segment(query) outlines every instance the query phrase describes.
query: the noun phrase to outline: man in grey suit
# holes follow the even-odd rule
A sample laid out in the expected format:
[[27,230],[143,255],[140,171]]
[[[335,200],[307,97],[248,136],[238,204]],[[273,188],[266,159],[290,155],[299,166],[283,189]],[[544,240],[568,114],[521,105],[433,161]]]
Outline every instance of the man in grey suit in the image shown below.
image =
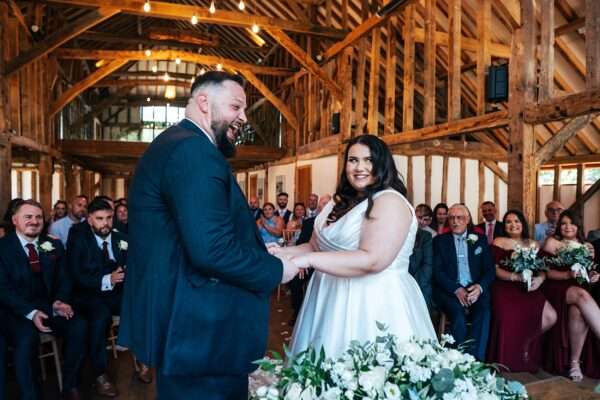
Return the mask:
[[129,195],[129,239],[127,272],[121,318],[120,343],[131,349],[141,361],[157,368],[157,391],[160,399],[238,400],[247,398],[248,373],[255,369],[252,362],[264,355],[267,340],[270,293],[281,283],[292,279],[299,271],[289,259],[278,259],[268,253],[258,232],[254,218],[225,158],[234,154],[237,131],[245,121],[246,98],[241,77],[223,72],[212,71],[195,78],[184,120],[162,133],[151,144],[138,163]]

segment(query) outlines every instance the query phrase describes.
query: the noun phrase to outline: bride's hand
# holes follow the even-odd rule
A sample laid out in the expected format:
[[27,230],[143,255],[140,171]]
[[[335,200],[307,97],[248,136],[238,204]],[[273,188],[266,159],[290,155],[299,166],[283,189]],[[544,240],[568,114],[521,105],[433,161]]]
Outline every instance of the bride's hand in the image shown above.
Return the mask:
[[292,260],[297,267],[301,269],[307,269],[311,267],[311,264],[308,255],[302,255],[298,256],[292,257]]
[[270,255],[278,255],[281,251],[282,249],[277,243],[271,242],[265,245],[266,248]]

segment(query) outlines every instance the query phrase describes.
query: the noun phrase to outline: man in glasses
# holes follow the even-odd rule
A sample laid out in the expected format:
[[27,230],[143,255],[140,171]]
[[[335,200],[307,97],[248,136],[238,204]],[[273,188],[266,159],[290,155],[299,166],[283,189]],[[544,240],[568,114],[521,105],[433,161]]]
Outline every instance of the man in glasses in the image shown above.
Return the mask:
[[564,207],[559,201],[553,200],[547,204],[545,210],[545,214],[547,221],[543,223],[535,224],[535,240],[539,242],[542,246],[546,239],[554,234],[559,218],[560,214],[564,211]]

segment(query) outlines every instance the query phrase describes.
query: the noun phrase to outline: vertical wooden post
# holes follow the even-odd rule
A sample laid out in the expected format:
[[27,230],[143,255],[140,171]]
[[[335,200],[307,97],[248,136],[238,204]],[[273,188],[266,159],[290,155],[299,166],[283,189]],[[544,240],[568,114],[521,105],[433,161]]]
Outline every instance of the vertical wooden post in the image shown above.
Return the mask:
[[387,26],[388,38],[387,36],[386,53],[387,58],[386,65],[385,92],[384,130],[384,134],[393,134],[395,131],[395,123],[396,87],[396,40],[397,42],[396,27],[397,21],[396,17],[390,17]]
[[432,161],[432,156],[430,155],[426,155],[425,158],[425,203],[429,205],[431,204],[432,193],[431,192],[431,183]]
[[[478,195],[478,204],[481,205],[485,200],[486,202],[485,195],[485,191],[486,187],[485,182],[485,168],[484,163],[480,160],[478,163],[478,182],[479,186]],[[477,218],[478,222],[481,218],[480,211],[480,207],[478,207]]]
[[369,87],[368,110],[368,120],[367,129],[370,134],[378,135],[379,109],[379,86],[380,46],[380,28],[375,28],[372,32],[371,57],[370,72]]
[[0,132],[0,207],[6,207],[11,198],[12,184],[11,176],[12,156],[12,150],[8,135],[2,135]]
[[37,170],[32,170],[31,173],[30,190],[31,188],[31,199],[32,199],[39,202],[39,175]]
[[526,104],[534,103],[534,94],[536,55],[536,35],[535,0],[522,0],[521,4],[522,26],[516,29],[513,35],[510,74],[509,114],[511,115],[509,144],[508,207],[522,210],[526,219],[533,222],[535,217],[536,191],[536,177],[537,167],[535,159],[535,140],[533,126],[524,122],[522,112]]
[[449,43],[448,92],[448,117],[449,121],[460,119],[461,115],[461,45],[462,35],[461,31],[462,7],[462,0],[449,0],[448,6],[449,12]]
[[561,187],[560,183],[561,167],[560,165],[556,165],[554,169],[554,179],[553,192],[553,196],[552,200],[555,200],[560,202],[561,198]]
[[264,182],[263,195],[263,204],[269,201],[269,165],[267,164],[266,163],[265,168]]
[[408,156],[407,159],[407,181],[406,183],[408,191],[408,201],[412,204],[414,201],[414,188],[413,181],[414,183],[413,174],[413,163],[412,156]]
[[39,162],[39,182],[40,198],[40,202],[44,210],[46,216],[49,216],[52,209],[52,183],[53,165],[51,157],[47,155],[41,154]]
[[76,186],[75,178],[73,170],[73,165],[69,162],[64,161],[63,166],[63,171],[65,183],[65,201],[70,202],[78,193]]
[[485,91],[486,87],[486,70],[491,62],[490,49],[490,35],[492,23],[491,20],[492,13],[491,4],[491,0],[481,0],[477,12],[477,26],[479,37],[479,45],[477,53],[477,69],[476,73],[477,87],[477,115],[483,115],[486,111]]
[[[356,87],[356,97],[355,118],[356,128],[355,135],[362,134],[364,133],[364,106],[365,90],[366,68],[367,39],[364,37],[359,40],[358,50],[358,59]],[[369,0],[363,0],[361,9],[362,21],[366,21],[369,14]]]
[[424,94],[424,126],[429,126],[435,124],[436,86],[436,33],[437,29],[436,18],[436,11],[437,7],[436,0],[425,0],[425,40],[424,44],[425,50]]
[[[583,164],[577,164],[577,173],[576,202],[579,202],[583,195],[584,183],[583,177],[584,179],[584,173],[585,169]],[[575,210],[583,221],[584,213],[585,203],[580,203],[579,208]]]
[[586,86],[588,89],[592,88],[596,88],[600,86],[600,3],[596,0],[586,0],[585,17],[585,34],[586,56]]
[[[442,185],[441,202],[446,203],[447,203],[448,178],[448,166],[449,162],[448,157],[444,156],[443,159],[443,164],[442,181]],[[430,204],[431,207],[434,204]]]
[[542,20],[541,23],[541,38],[540,51],[541,55],[540,70],[539,102],[550,100],[553,96],[554,88],[554,43],[555,39],[554,26],[554,0],[541,0],[541,8],[540,6]]
[[415,20],[415,6],[411,3],[405,8],[404,29],[404,40],[403,83],[403,131],[409,131],[413,129],[414,109],[414,94],[415,68],[414,64],[415,60],[415,44],[414,40]]
[[352,59],[354,51],[352,47],[347,47],[343,52],[339,62],[340,62],[339,73],[339,85],[342,89],[343,94],[340,115],[340,132],[343,141],[351,139],[352,133],[351,129],[352,127],[352,85],[348,83],[352,81]]
[[460,203],[465,203],[466,193],[466,164],[465,160],[462,156],[460,159]]

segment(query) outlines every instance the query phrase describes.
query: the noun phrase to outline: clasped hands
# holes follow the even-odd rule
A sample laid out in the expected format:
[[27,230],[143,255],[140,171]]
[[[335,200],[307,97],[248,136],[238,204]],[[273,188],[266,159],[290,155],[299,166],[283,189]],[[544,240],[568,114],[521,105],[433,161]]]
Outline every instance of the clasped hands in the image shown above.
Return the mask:
[[482,293],[482,287],[478,284],[473,284],[465,288],[463,287],[456,290],[455,294],[458,299],[460,303],[463,307],[469,307],[475,303],[479,298]]
[[280,259],[283,264],[283,270],[282,283],[286,283],[292,280],[297,275],[302,279],[304,278],[305,272],[310,266],[309,258],[305,255],[292,255],[286,248],[280,247],[276,244],[267,244],[267,249],[270,254]]
[[[52,309],[55,314],[66,319],[71,319],[74,315],[74,311],[70,305],[59,300],[57,300],[52,304]],[[49,333],[53,331],[43,323],[49,318],[47,314],[42,311],[37,310],[33,316],[32,321],[34,325],[39,331],[45,333]]]

